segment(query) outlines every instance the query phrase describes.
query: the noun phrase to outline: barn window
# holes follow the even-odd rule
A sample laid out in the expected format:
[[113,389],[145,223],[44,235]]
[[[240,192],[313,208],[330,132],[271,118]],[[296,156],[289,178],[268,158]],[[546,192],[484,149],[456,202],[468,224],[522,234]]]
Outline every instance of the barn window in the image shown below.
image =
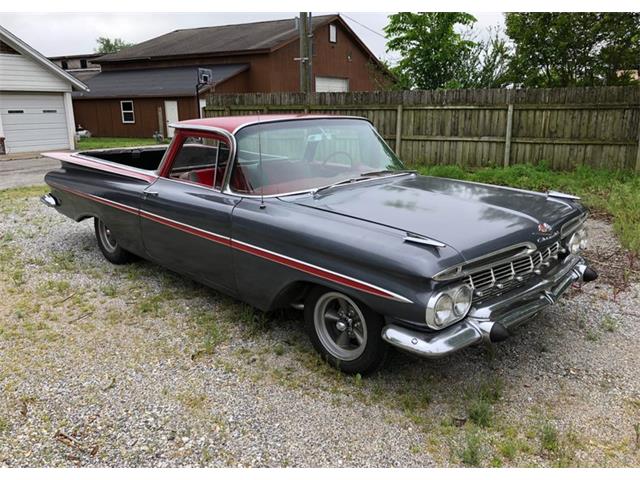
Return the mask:
[[68,68],[68,62],[66,60],[62,60],[61,63],[61,65],[62,69],[67,70]]
[[330,24],[329,27],[329,42],[334,43],[338,42],[337,41],[337,28],[335,24]]
[[129,100],[121,101],[121,109],[122,123],[135,123],[135,121],[133,101]]
[[80,66],[82,69],[86,69],[87,67],[87,60],[85,59],[81,59],[80,62]]

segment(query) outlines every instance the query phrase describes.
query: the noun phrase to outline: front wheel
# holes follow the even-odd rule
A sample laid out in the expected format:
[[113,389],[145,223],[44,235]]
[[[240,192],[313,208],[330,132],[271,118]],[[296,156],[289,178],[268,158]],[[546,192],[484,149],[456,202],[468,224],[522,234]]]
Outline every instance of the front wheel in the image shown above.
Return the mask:
[[94,221],[95,233],[99,247],[106,259],[110,262],[116,264],[126,264],[134,259],[133,255],[129,252],[123,249],[118,243],[113,233],[109,228],[102,220],[95,218]]
[[340,292],[330,290],[320,287],[315,287],[305,300],[305,325],[314,347],[330,364],[346,373],[352,374],[359,373],[363,375],[374,372],[384,363],[388,350],[388,345],[382,338],[381,333],[384,326],[383,318],[363,304]]

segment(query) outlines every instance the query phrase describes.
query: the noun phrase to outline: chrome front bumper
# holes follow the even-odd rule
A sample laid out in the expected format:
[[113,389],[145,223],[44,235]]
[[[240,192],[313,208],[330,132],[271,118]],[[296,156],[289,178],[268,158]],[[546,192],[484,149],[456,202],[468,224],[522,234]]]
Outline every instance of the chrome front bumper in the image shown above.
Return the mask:
[[433,333],[423,333],[395,325],[388,325],[383,329],[382,336],[384,340],[397,347],[422,357],[433,358],[445,356],[463,348],[486,341],[497,341],[507,337],[507,330],[522,324],[544,308],[555,303],[571,284],[582,280],[588,268],[581,256],[569,255],[564,261],[541,276],[535,277],[524,285],[499,296],[476,302],[465,319],[441,331]]

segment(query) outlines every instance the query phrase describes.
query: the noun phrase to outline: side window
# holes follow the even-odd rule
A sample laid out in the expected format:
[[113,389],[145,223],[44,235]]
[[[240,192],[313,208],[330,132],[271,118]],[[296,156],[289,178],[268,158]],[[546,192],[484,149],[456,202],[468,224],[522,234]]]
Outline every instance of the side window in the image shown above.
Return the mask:
[[135,123],[135,119],[133,101],[131,100],[127,100],[125,101],[121,101],[121,113],[122,123]]
[[337,28],[335,24],[330,24],[329,27],[329,42],[332,43],[337,43]]
[[188,137],[183,143],[174,160],[169,176],[171,178],[187,181],[209,187],[221,188],[229,158],[229,146],[224,142],[213,138],[203,137]]

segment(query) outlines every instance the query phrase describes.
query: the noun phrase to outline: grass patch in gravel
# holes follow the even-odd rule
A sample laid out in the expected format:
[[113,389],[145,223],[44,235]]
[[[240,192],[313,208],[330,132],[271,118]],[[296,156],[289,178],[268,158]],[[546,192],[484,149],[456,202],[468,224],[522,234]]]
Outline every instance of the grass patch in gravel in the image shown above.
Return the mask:
[[614,171],[581,167],[573,171],[552,171],[544,161],[536,165],[523,164],[506,167],[488,167],[475,170],[466,170],[457,165],[417,167],[421,174],[500,185],[536,191],[556,190],[580,196],[584,204],[598,212],[605,212],[613,218],[614,229],[622,244],[636,254],[640,254],[640,176],[628,171]]
[[101,149],[110,148],[122,148],[142,146],[152,145],[156,145],[159,143],[153,138],[129,138],[107,137],[91,137],[89,138],[82,138],[78,141],[77,148],[79,150]]
[[482,458],[482,440],[478,431],[474,429],[468,429],[466,432],[463,447],[459,453],[460,459],[465,466],[472,467],[476,467],[480,465]]

